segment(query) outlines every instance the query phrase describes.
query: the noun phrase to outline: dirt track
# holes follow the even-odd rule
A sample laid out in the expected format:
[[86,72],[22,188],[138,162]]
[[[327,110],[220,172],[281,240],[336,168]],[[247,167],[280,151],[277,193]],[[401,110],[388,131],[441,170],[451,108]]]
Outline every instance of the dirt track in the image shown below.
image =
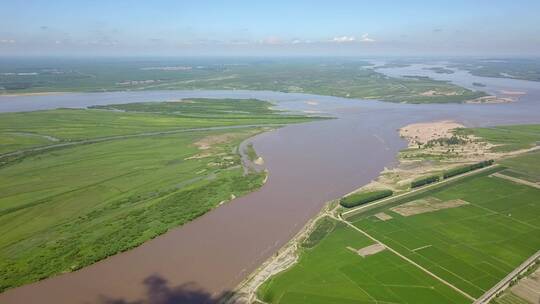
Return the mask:
[[504,179],[517,183],[529,186],[540,189],[540,185],[536,183],[531,182],[521,179],[513,177],[498,173],[493,173],[492,176]]

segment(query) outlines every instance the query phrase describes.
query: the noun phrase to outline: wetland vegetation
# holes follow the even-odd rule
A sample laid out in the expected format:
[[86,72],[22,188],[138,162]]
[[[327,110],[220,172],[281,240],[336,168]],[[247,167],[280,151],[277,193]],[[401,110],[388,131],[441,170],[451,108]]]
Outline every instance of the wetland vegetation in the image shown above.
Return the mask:
[[[23,113],[0,114],[0,146],[3,153],[62,143],[82,143],[55,149],[35,151],[15,158],[5,157],[0,172],[0,228],[3,232],[0,238],[0,291],[61,273],[75,270],[117,253],[127,250],[197,217],[224,202],[258,188],[263,184],[265,173],[250,172],[244,175],[238,149],[240,142],[256,134],[283,124],[302,122],[314,119],[302,116],[288,115],[269,109],[270,103],[257,100],[223,100],[194,99],[178,102],[114,105],[92,109],[64,109]],[[111,136],[110,140],[89,143],[84,140]],[[33,134],[38,140],[27,140],[26,134]],[[45,140],[46,135],[57,141]],[[18,142],[18,133],[24,140]]]

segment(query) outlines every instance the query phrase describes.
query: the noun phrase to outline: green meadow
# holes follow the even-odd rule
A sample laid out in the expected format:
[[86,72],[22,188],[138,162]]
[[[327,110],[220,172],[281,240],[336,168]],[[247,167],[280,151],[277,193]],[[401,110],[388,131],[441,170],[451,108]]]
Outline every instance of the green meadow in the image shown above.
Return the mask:
[[[255,100],[217,100],[215,105],[209,100],[193,100],[189,107],[199,106],[185,115],[182,110],[183,103],[146,105],[146,111],[128,112],[101,110],[59,110],[6,114],[0,115],[0,133],[19,132],[55,137],[54,144],[109,136],[181,129],[253,125],[253,127],[206,130],[129,137],[94,143],[76,145],[26,154],[14,160],[9,158],[0,169],[0,287],[0,291],[61,273],[75,270],[117,253],[127,250],[197,217],[224,202],[260,187],[264,178],[264,173],[251,172],[245,176],[237,147],[242,141],[267,129],[266,125],[309,121],[306,117],[285,115],[268,109],[269,103]],[[19,147],[27,148],[48,143],[26,141],[15,144],[1,137],[0,142],[5,151],[14,151]],[[241,114],[233,113],[221,115],[217,109],[229,104],[223,111],[245,111]],[[221,118],[211,117],[208,113],[213,113]],[[126,104],[126,108],[139,107]]]
[[312,119],[303,116],[291,115],[279,115],[279,111],[269,109],[274,105],[269,102],[251,99],[190,99],[185,101],[169,102],[154,102],[101,106],[97,106],[90,109],[64,109],[0,114],[0,155],[6,153],[37,146],[122,135],[196,128],[221,127],[243,125],[266,124],[282,124],[306,121]]
[[476,136],[481,137],[485,140],[497,146],[492,148],[492,150],[498,152],[506,152],[523,149],[531,148],[537,145],[540,140],[540,124],[536,124],[532,125],[519,125],[501,126],[481,128],[475,128],[459,129],[457,130],[458,134],[472,134]]

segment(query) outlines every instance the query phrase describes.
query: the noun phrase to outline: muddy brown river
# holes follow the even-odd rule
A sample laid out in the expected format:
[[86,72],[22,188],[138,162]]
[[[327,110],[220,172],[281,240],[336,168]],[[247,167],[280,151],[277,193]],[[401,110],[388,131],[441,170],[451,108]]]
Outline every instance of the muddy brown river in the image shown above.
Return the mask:
[[[335,115],[337,119],[288,126],[271,132],[261,134],[252,139],[256,150],[264,158],[269,174],[268,181],[260,190],[234,200],[183,226],[177,228],[132,250],[114,256],[78,271],[61,275],[4,292],[0,296],[0,303],[213,303],[233,288],[288,241],[329,200],[337,198],[372,180],[386,167],[395,164],[396,153],[406,145],[396,131],[399,127],[414,122],[444,119],[453,119],[471,126],[484,126],[515,123],[540,123],[540,83],[522,81],[519,89],[528,91],[520,101],[512,104],[482,105],[409,105],[353,100],[313,95],[242,91],[238,92],[214,91],[179,92],[175,91],[153,92],[67,94],[55,96],[0,97],[0,111],[23,111],[64,106],[83,107],[92,104],[125,101],[162,100],[184,97],[254,97],[276,102],[278,107],[296,111],[315,111]],[[489,86],[489,78],[482,78],[482,82]],[[513,89],[512,83],[502,88]]]

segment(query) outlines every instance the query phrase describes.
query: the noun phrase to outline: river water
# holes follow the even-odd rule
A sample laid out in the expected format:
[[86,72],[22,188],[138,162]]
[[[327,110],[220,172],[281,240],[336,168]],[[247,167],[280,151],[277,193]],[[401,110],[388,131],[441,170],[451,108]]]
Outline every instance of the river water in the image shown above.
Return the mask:
[[255,149],[264,158],[269,174],[267,182],[260,190],[234,200],[185,225],[177,228],[132,250],[109,258],[76,272],[61,275],[1,293],[0,303],[131,303],[137,301],[152,303],[211,303],[234,287],[288,241],[311,218],[317,213],[326,201],[337,198],[367,183],[378,175],[385,167],[395,165],[397,152],[407,145],[398,135],[397,129],[409,123],[445,119],[453,119],[470,126],[484,126],[520,123],[540,123],[540,83],[534,82],[471,76],[466,72],[444,75],[425,70],[423,66],[416,65],[411,67],[379,70],[390,75],[423,75],[471,87],[474,81],[487,85],[481,89],[495,95],[505,90],[517,90],[526,92],[517,103],[505,104],[487,104],[411,105],[347,99],[315,95],[252,91],[178,91],[91,93],[0,97],[0,112],[25,111],[63,107],[85,107],[90,105],[140,101],[159,101],[190,97],[258,98],[275,102],[280,109],[330,114],[339,118],[290,126],[258,135],[252,139]]

